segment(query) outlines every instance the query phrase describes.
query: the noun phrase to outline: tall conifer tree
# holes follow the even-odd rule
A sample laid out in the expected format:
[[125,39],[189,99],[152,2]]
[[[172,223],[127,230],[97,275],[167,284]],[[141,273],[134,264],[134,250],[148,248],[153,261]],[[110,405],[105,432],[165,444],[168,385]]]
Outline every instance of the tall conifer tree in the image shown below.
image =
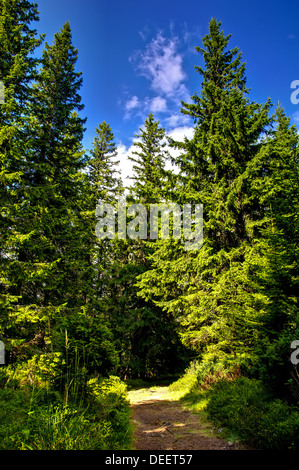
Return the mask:
[[117,159],[117,150],[112,130],[109,124],[104,121],[96,127],[96,134],[94,139],[89,162],[90,176],[90,181],[94,192],[95,198],[94,204],[98,203],[99,201],[114,202],[122,191],[122,183],[119,172],[116,167],[120,163]]
[[137,139],[134,143],[134,150],[129,158],[133,163],[133,177],[131,178],[134,182],[132,190],[133,199],[142,204],[160,203],[166,196],[166,189],[170,179],[171,173],[166,171],[165,166],[170,157],[168,152],[165,148],[167,143],[165,130],[160,125],[159,121],[155,121],[153,114],[151,112],[144,121],[144,128],[140,128],[140,134],[135,136]]
[[[77,264],[80,258],[78,251],[81,246],[80,239],[80,210],[82,195],[82,183],[83,177],[80,170],[84,168],[82,141],[85,121],[75,112],[83,109],[79,92],[82,82],[81,73],[76,72],[77,50],[73,48],[70,26],[67,22],[60,31],[55,34],[53,45],[45,44],[41,62],[42,66],[39,72],[33,92],[34,100],[30,109],[31,113],[28,126],[31,132],[30,145],[27,154],[27,162],[26,173],[30,206],[26,215],[31,218],[31,230],[35,229],[35,235],[31,237],[23,251],[23,261],[30,263],[44,263],[45,272],[40,271],[40,284],[36,278],[35,286],[41,289],[39,296],[43,305],[68,303],[74,305],[80,296],[80,268]],[[27,302],[32,302],[38,294],[32,290],[32,299],[28,290],[29,296]],[[75,288],[73,292],[69,291],[72,284]],[[56,274],[53,278],[53,268]]]
[[277,393],[298,399],[299,393],[299,384],[297,368],[290,360],[290,344],[298,337],[299,331],[298,305],[299,279],[299,225],[298,221],[299,203],[298,133],[295,126],[290,126],[290,121],[280,105],[274,114],[275,127],[265,142],[260,152],[248,167],[247,174],[250,181],[252,194],[259,198],[262,218],[252,225],[255,235],[251,258],[252,269],[255,280],[255,294],[259,301],[259,308],[262,315],[259,344],[257,345],[255,363],[260,375],[272,388]]
[[[120,355],[120,374],[147,377],[179,367],[184,363],[184,350],[180,345],[173,323],[173,319],[158,306],[151,301],[147,301],[138,296],[137,280],[140,275],[150,268],[151,264],[150,256],[154,249],[155,241],[151,241],[148,226],[151,204],[159,204],[165,201],[168,181],[165,166],[168,156],[165,131],[151,113],[145,118],[144,127],[140,128],[140,133],[135,136],[134,149],[130,158],[133,162],[133,184],[129,189],[129,193],[127,197],[129,209],[131,203],[140,204],[146,209],[147,213],[145,224],[146,232],[141,240],[136,232],[136,239],[117,240],[115,244],[115,259],[111,266],[111,273],[109,273],[107,306],[112,329],[116,338]],[[132,220],[128,216],[127,223]]]
[[93,269],[93,274],[92,285],[95,308],[101,308],[106,302],[105,292],[109,283],[111,265],[115,262],[115,255],[114,251],[115,245],[111,240],[105,238],[101,239],[97,239],[95,230],[98,220],[96,216],[97,208],[104,204],[109,204],[117,210],[117,205],[119,198],[123,193],[123,186],[119,171],[117,167],[119,163],[117,159],[117,149],[114,139],[114,135],[109,124],[104,121],[97,126],[95,132],[95,136],[89,158],[88,165],[88,188],[86,192],[87,197],[86,202],[89,232],[91,247],[90,264]]
[[193,95],[191,104],[183,103],[182,112],[191,116],[195,122],[194,137],[179,145],[182,152],[177,162],[180,168],[180,183],[175,198],[180,204],[193,203],[203,203],[204,245],[199,251],[187,252],[178,242],[166,243],[155,254],[154,268],[143,276],[140,285],[143,295],[162,305],[177,318],[182,327],[182,337],[185,344],[192,346],[199,356],[203,354],[212,364],[222,360],[235,362],[237,357],[249,351],[256,338],[259,316],[252,306],[251,287],[247,274],[249,268],[246,257],[251,241],[249,222],[258,210],[257,200],[251,198],[249,184],[244,176],[247,166],[259,151],[261,144],[259,140],[269,125],[269,102],[263,106],[249,101],[247,94],[244,64],[237,48],[227,49],[230,37],[223,34],[217,21],[213,18],[209,25],[209,32],[203,39],[203,48],[195,48],[203,56],[205,68],[195,67],[203,78],[201,93]]
[[[80,91],[82,84],[82,73],[76,70],[78,52],[73,45],[70,25],[67,21],[59,32],[55,34],[53,45],[46,43],[42,55],[41,66],[33,91],[34,100],[30,109],[30,118],[26,123],[32,134],[28,147],[26,172],[30,205],[25,213],[28,218],[32,215],[31,224],[32,235],[28,240],[22,252],[23,260],[28,267],[21,284],[24,298],[27,304],[33,303],[42,319],[41,331],[45,338],[45,345],[64,353],[66,363],[62,373],[64,386],[68,389],[68,379],[79,369],[83,371],[80,386],[84,386],[85,371],[104,373],[115,363],[115,357],[110,333],[99,314],[94,308],[94,267],[91,262],[94,251],[95,236],[91,236],[89,212],[91,193],[87,169],[88,158],[82,146],[85,121],[79,114],[84,107],[81,101]],[[78,365],[78,356],[85,362]]]
[[29,203],[26,192],[25,157],[28,141],[28,135],[25,124],[28,114],[28,104],[32,99],[32,81],[36,74],[37,59],[32,56],[37,46],[41,45],[42,37],[37,37],[36,31],[31,24],[39,19],[36,5],[28,1],[12,0],[0,0],[0,80],[4,86],[4,103],[0,105],[0,260],[0,312],[1,321],[0,334],[3,334],[8,342],[6,346],[7,351],[11,354],[11,344],[9,339],[17,335],[18,327],[15,323],[15,312],[22,299],[21,294],[18,288],[20,266],[18,262],[19,253],[30,229],[29,227],[24,233],[24,222],[22,216],[23,209]]

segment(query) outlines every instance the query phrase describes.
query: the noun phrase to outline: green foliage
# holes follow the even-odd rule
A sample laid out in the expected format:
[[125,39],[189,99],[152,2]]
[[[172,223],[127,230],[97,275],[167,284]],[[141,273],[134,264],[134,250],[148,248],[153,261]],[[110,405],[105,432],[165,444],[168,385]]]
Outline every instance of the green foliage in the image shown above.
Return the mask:
[[299,386],[298,365],[291,363],[291,355],[292,351],[291,345],[295,338],[299,338],[299,331],[298,327],[296,329],[290,328],[286,329],[282,329],[277,338],[267,338],[261,339],[255,351],[255,354],[250,364],[250,369],[245,370],[248,376],[259,377],[276,395],[282,399],[297,405],[299,398]]
[[[17,386],[18,381],[14,381],[15,387],[11,389],[12,381],[8,382],[7,388],[0,390],[0,449],[5,450],[89,450],[128,449],[131,445],[130,410],[126,397],[126,387],[118,378],[112,377],[102,381],[97,385],[96,379],[90,381],[88,385],[88,399],[80,407],[72,403],[67,406],[63,405],[63,397],[44,387]],[[19,380],[23,379],[19,376]]]
[[117,376],[111,376],[108,378],[99,380],[97,379],[90,379],[87,383],[87,393],[91,404],[92,414],[93,412],[98,419],[106,419],[111,425],[110,448],[117,449],[124,449],[130,444],[131,434],[129,404],[127,397],[127,389],[125,384]]
[[221,359],[218,354],[217,356],[211,356],[207,357],[202,361],[194,360],[187,368],[182,376],[169,387],[171,391],[180,391],[189,394],[197,391],[198,389],[203,390],[207,390],[220,380],[225,380],[229,381],[240,375],[239,366],[233,358],[228,358],[224,355]]
[[213,421],[219,426],[227,428],[231,432],[235,432],[243,442],[251,443],[256,448],[277,450],[288,449],[299,449],[298,433],[299,429],[299,412],[291,407],[283,401],[275,398],[264,386],[262,382],[252,379],[242,377],[230,382],[224,381],[220,381],[211,389],[207,408],[208,414]]
[[23,231],[23,222],[19,216],[26,204],[27,199],[24,193],[25,182],[24,171],[24,156],[26,152],[26,143],[28,136],[24,131],[24,121],[29,116],[28,102],[31,98],[31,81],[34,75],[39,60],[31,55],[42,42],[42,38],[37,36],[36,30],[31,25],[39,19],[36,5],[28,1],[12,0],[0,0],[0,40],[1,44],[0,57],[0,79],[5,88],[5,103],[0,105],[0,247],[0,304],[1,332],[4,333],[5,327],[9,322],[7,315],[12,305],[19,304],[20,300],[19,293],[16,287],[19,279],[18,275],[11,276],[12,266],[16,264],[15,253],[17,249],[24,241],[28,233]]
[[169,387],[170,392],[182,391],[185,393],[187,393],[192,389],[198,385],[197,362],[192,362],[181,377],[177,380],[172,383]]
[[47,390],[51,390],[60,375],[63,361],[63,356],[61,352],[54,353],[42,354],[33,356],[27,362],[23,360],[12,366],[7,366],[5,370],[5,376],[11,386],[14,383],[19,385],[17,386],[31,386],[37,388],[44,388]]
[[[21,449],[30,450],[102,450],[107,448],[107,441],[109,442],[111,431],[110,423],[104,421],[95,423],[92,418],[88,415],[84,409],[78,409],[66,408],[59,405],[55,407],[51,406],[44,411],[42,418],[37,417],[36,421],[33,417],[28,424],[29,428],[27,431],[28,440],[22,441]],[[39,431],[42,424],[43,432]]]
[[103,317],[99,315],[92,315],[88,309],[83,309],[79,312],[74,313],[66,311],[64,316],[61,316],[57,323],[57,329],[59,332],[55,338],[54,343],[58,350],[64,352],[64,357],[67,365],[74,367],[76,361],[75,357],[80,357],[81,364],[86,370],[89,375],[99,373],[106,376],[110,370],[116,366],[117,362],[112,336]]
[[134,199],[139,203],[143,204],[156,203],[160,203],[162,198],[169,197],[169,185],[171,178],[171,172],[165,170],[165,164],[170,158],[168,151],[165,150],[166,143],[165,139],[166,135],[165,129],[161,127],[159,121],[156,121],[152,113],[150,113],[144,123],[144,129],[140,128],[140,134],[134,136],[139,139],[133,144],[135,149],[132,153],[135,157],[128,157],[133,163],[133,172],[134,176],[130,178],[135,182],[130,191]]

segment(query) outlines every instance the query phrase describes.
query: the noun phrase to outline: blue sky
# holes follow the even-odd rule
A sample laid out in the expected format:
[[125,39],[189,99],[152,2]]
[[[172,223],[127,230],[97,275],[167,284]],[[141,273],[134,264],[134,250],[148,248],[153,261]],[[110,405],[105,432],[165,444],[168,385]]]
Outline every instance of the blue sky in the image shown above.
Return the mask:
[[194,46],[201,46],[201,37],[207,33],[210,17],[221,21],[225,35],[231,34],[230,48],[238,46],[246,63],[247,86],[251,89],[250,99],[263,104],[270,96],[275,107],[279,101],[294,124],[299,124],[299,104],[292,104],[290,97],[292,92],[291,83],[299,78],[299,3],[287,0],[242,0],[208,0],[152,0],[147,2],[140,0],[37,0],[40,17],[37,27],[38,33],[45,33],[47,42],[52,43],[54,35],[68,19],[72,29],[74,46],[79,50],[77,69],[83,72],[82,100],[85,106],[83,114],[87,119],[84,147],[90,148],[96,126],[104,120],[110,124],[118,147],[124,173],[129,174],[131,170],[126,157],[131,150],[134,137],[150,110],[168,133],[179,138],[190,134],[192,124],[180,112],[180,99],[189,101],[194,91],[200,92],[200,76],[194,69],[194,65],[202,65],[201,55],[194,51]]

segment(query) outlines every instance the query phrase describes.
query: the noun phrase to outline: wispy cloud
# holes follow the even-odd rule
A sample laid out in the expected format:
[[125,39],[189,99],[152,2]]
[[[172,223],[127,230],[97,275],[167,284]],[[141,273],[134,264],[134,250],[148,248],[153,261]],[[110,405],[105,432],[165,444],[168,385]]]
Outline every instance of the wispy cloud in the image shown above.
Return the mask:
[[184,126],[190,124],[190,120],[188,116],[181,114],[172,113],[170,116],[165,119],[166,124],[169,129],[172,129]]
[[135,111],[139,109],[141,105],[141,103],[138,97],[137,96],[133,96],[125,102],[124,107],[125,115],[123,116],[127,119],[130,118],[131,114],[131,112],[135,110]]
[[[146,78],[148,82],[148,86],[143,96],[131,96],[124,104],[125,119],[133,116],[143,118],[150,112],[155,114],[160,113],[164,113],[164,119],[166,123],[169,118],[169,123],[174,127],[185,124],[185,120],[179,119],[179,108],[181,100],[187,101],[190,96],[186,86],[187,75],[184,70],[184,55],[181,49],[182,43],[184,39],[179,40],[173,33],[173,28],[170,28],[170,37],[160,31],[149,42],[145,43],[144,49],[138,50],[133,53],[129,59],[138,75]],[[167,117],[168,112],[169,116],[176,115],[176,118]],[[142,36],[145,42],[145,35]],[[146,31],[148,35],[148,28]]]
[[173,96],[179,92],[182,94],[185,90],[184,82],[186,77],[183,67],[183,56],[177,51],[178,41],[176,37],[168,38],[161,33],[157,33],[159,34],[146,46],[144,51],[138,51],[134,53],[130,59],[139,73],[150,81],[150,85],[153,90],[160,95]]
[[160,96],[157,96],[152,99],[150,103],[150,111],[153,113],[162,112],[166,112],[167,110],[167,103],[166,99]]
[[125,102],[124,106],[125,114],[126,119],[130,118],[133,111],[135,115],[139,115],[140,117],[144,117],[144,113],[152,112],[153,113],[159,113],[163,112],[163,113],[167,112],[167,103],[166,99],[160,96],[157,96],[153,98],[146,97],[141,101],[137,96],[133,96]]
[[135,108],[139,106],[139,100],[137,96],[134,96],[128,100],[125,105],[125,109],[126,111],[130,111]]

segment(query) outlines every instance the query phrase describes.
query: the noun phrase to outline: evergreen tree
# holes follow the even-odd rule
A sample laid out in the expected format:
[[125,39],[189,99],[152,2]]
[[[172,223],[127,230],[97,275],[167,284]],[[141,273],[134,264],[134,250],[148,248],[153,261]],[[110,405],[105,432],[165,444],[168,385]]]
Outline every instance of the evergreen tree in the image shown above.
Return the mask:
[[252,183],[252,193],[259,197],[260,205],[263,209],[263,218],[254,224],[255,238],[252,254],[252,266],[256,283],[256,294],[260,299],[260,311],[263,312],[259,343],[256,350],[255,369],[259,370],[259,375],[278,393],[283,396],[287,393],[291,398],[290,391],[297,400],[299,393],[299,385],[297,369],[290,361],[290,345],[298,336],[298,303],[299,229],[298,220],[299,198],[298,134],[295,126],[290,126],[290,119],[286,115],[280,105],[275,112],[275,128],[268,138],[260,153],[256,157],[248,168],[248,177]]
[[116,198],[122,193],[122,181],[116,168],[119,163],[117,159],[117,150],[112,131],[110,126],[104,120],[96,129],[96,135],[93,142],[93,147],[91,151],[91,157],[89,161],[89,166],[90,180],[95,196],[94,205],[100,201],[110,202],[115,202]]
[[[73,46],[70,26],[67,22],[55,36],[51,46],[46,43],[42,54],[41,67],[36,77],[23,121],[23,131],[27,139],[23,149],[21,165],[22,173],[21,185],[22,195],[18,194],[16,200],[21,211],[17,219],[17,234],[13,258],[10,262],[7,277],[10,293],[17,302],[11,315],[9,333],[13,340],[18,357],[24,359],[41,352],[59,351],[63,353],[66,362],[62,374],[62,386],[68,388],[69,373],[78,367],[78,356],[85,359],[80,365],[82,370],[94,372],[97,363],[99,373],[106,373],[108,368],[113,366],[115,359],[110,333],[100,317],[93,312],[91,285],[94,277],[93,267],[90,263],[90,256],[94,248],[87,229],[86,204],[87,175],[83,172],[85,163],[82,141],[85,120],[77,114],[83,109],[79,92],[82,82],[81,73],[76,72],[77,51]],[[88,336],[90,343],[78,340]]]
[[204,57],[205,69],[195,67],[203,77],[201,95],[194,93],[191,104],[183,103],[182,112],[191,116],[195,122],[194,137],[179,145],[182,152],[177,162],[180,168],[180,184],[174,199],[181,204],[192,203],[203,203],[204,245],[199,251],[185,251],[183,245],[175,241],[164,243],[154,256],[153,269],[145,274],[140,282],[141,294],[167,309],[182,325],[182,340],[210,363],[216,364],[222,361],[236,363],[242,356],[249,354],[256,339],[260,319],[252,299],[252,283],[248,275],[250,268],[247,256],[251,244],[250,219],[259,217],[258,199],[251,198],[249,183],[245,176],[247,166],[261,149],[260,139],[269,124],[268,114],[270,103],[263,105],[249,102],[244,69],[238,49],[226,50],[231,36],[224,36],[219,23],[213,19],[209,26],[209,33],[203,39],[204,48],[195,48]]
[[88,188],[86,192],[87,197],[86,201],[88,224],[92,249],[91,251],[90,264],[93,268],[93,276],[92,285],[95,308],[101,308],[105,309],[105,294],[109,281],[111,265],[115,262],[114,245],[113,241],[105,238],[101,239],[97,238],[95,229],[98,221],[97,214],[97,210],[101,208],[103,204],[109,204],[117,210],[118,199],[123,193],[122,181],[117,166],[119,162],[117,159],[117,149],[114,140],[114,136],[110,126],[104,120],[95,130],[96,134],[93,143],[88,164]]
[[170,157],[168,151],[164,150],[167,144],[166,134],[165,129],[159,126],[159,121],[155,121],[153,114],[150,112],[144,123],[144,128],[140,128],[140,134],[135,136],[138,139],[133,143],[136,150],[131,153],[135,156],[128,157],[133,163],[133,171],[134,175],[131,178],[134,182],[132,193],[134,200],[141,204],[159,203],[167,197],[167,191],[169,188],[169,181],[171,177],[171,173],[164,168]]
[[[26,181],[25,192],[28,203],[23,208],[23,234],[26,238],[17,255],[20,266],[17,289],[24,305],[37,304],[42,308],[52,305],[58,306],[68,302],[70,306],[80,299],[80,270],[78,253],[81,247],[80,238],[80,204],[83,177],[80,171],[84,168],[82,146],[81,142],[83,135],[85,120],[80,118],[75,111],[82,109],[81,98],[78,92],[82,84],[81,74],[74,71],[78,52],[72,47],[70,26],[67,22],[59,33],[55,34],[54,43],[50,47],[46,42],[42,57],[40,70],[33,88],[33,100],[29,108],[30,115],[26,123],[29,136],[24,163],[24,172]],[[72,293],[71,285],[76,285]]]
[[1,208],[0,217],[0,296],[1,322],[0,333],[6,337],[6,349],[10,354],[12,360],[11,342],[8,338],[13,337],[18,329],[14,320],[14,312],[20,301],[20,293],[15,288],[18,276],[18,269],[17,265],[18,253],[26,237],[23,228],[22,210],[28,202],[25,191],[26,179],[24,172],[24,165],[26,149],[28,144],[28,134],[26,130],[25,122],[28,117],[28,104],[32,99],[31,83],[35,76],[38,59],[31,56],[42,41],[42,37],[37,37],[36,30],[32,28],[32,23],[39,20],[36,5],[28,1],[12,0],[0,0],[0,81],[4,84],[5,101],[0,106],[0,204]]
[[[184,363],[186,351],[181,346],[171,317],[153,302],[145,300],[138,296],[137,280],[139,275],[150,269],[151,264],[150,257],[154,249],[155,242],[150,241],[149,230],[147,226],[147,234],[143,240],[136,232],[136,239],[118,239],[114,245],[114,261],[111,266],[107,280],[107,294],[106,304],[111,326],[118,345],[120,366],[119,370],[122,375],[131,376],[147,377],[174,369],[178,370]],[[150,113],[134,142],[135,149],[131,158],[134,163],[132,177],[134,184],[129,188],[128,203],[128,210],[131,203],[142,204],[147,212],[147,223],[149,219],[150,205],[163,203],[167,195],[166,190],[168,182],[165,164],[169,153],[165,150],[166,140],[165,131]],[[128,215],[127,225],[132,221]]]
[[[82,74],[76,71],[77,51],[73,46],[70,26],[68,21],[55,36],[53,46],[46,44],[42,58],[42,67],[34,91],[35,97],[30,126],[33,130],[30,151],[28,174],[31,184],[31,196],[37,217],[38,231],[40,238],[34,247],[30,246],[30,253],[36,253],[40,245],[45,249],[38,252],[46,264],[45,269],[41,274],[43,297],[43,306],[49,306],[54,323],[52,339],[54,346],[60,350],[65,331],[69,331],[68,346],[64,343],[64,353],[69,362],[68,368],[65,372],[65,379],[76,367],[78,354],[85,358],[85,363],[80,365],[88,372],[105,374],[115,363],[115,356],[110,333],[99,309],[95,308],[95,269],[94,265],[95,243],[95,192],[88,171],[88,159],[82,147],[82,142],[85,120],[78,114],[83,108],[79,92],[82,84]],[[102,178],[105,170],[99,168]],[[93,217],[89,217],[92,209]]]

